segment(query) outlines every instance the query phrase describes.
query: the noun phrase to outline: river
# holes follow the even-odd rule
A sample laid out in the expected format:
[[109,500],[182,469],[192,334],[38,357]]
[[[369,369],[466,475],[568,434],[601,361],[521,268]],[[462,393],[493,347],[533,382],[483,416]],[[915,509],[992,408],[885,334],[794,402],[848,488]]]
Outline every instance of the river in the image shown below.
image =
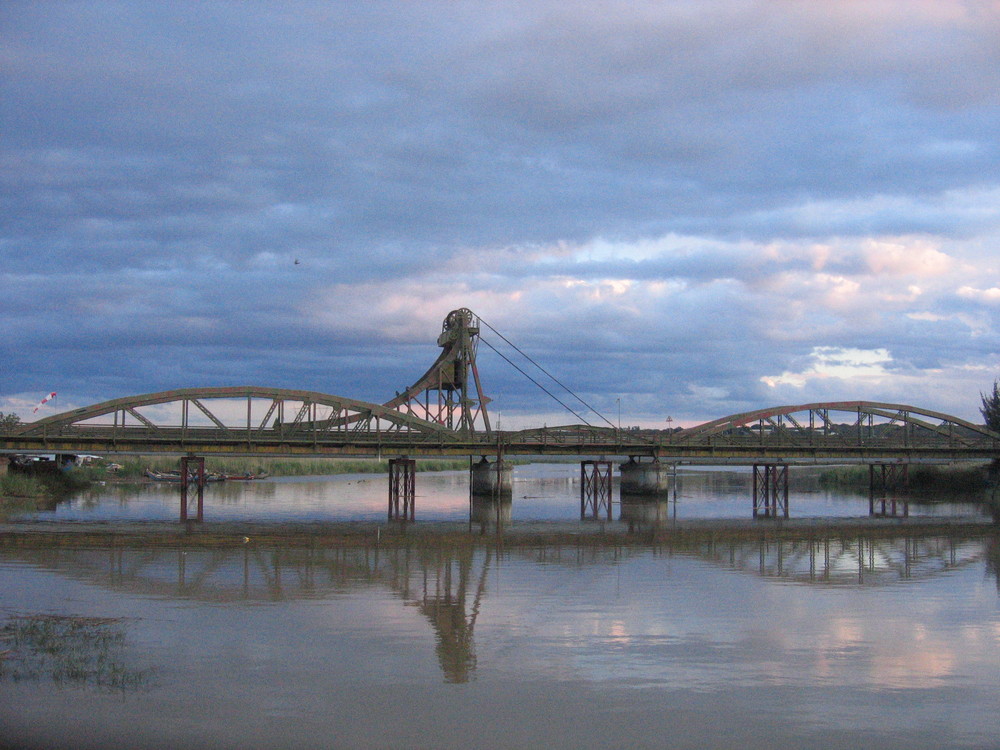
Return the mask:
[[[746,474],[726,471],[685,472],[673,500],[634,508],[615,504],[612,521],[580,520],[578,466],[516,466],[512,504],[500,506],[501,535],[494,506],[474,506],[471,526],[467,478],[461,471],[417,475],[416,521],[407,533],[386,520],[386,477],[360,475],[218,484],[206,489],[206,520],[188,537],[162,533],[177,528],[177,487],[99,487],[4,526],[0,538],[0,744],[13,747],[156,748],[783,747],[996,747],[1000,736],[1000,596],[997,575],[1000,544],[994,531],[908,532],[908,526],[867,528],[868,498],[796,481],[789,500],[792,518],[811,517],[809,534],[768,534],[772,521],[751,521]],[[979,507],[954,498],[931,504],[909,503],[910,522],[923,516],[981,522]],[[684,538],[641,536],[643,529],[708,524]],[[330,543],[316,529],[351,528],[353,541]],[[713,521],[744,524],[739,533],[711,532]],[[823,530],[840,519],[856,522],[854,532]]]

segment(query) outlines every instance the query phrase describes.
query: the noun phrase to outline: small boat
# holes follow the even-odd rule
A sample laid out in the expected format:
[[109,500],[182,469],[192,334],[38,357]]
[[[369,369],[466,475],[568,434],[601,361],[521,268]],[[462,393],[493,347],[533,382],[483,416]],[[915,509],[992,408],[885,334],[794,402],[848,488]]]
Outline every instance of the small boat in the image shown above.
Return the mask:
[[[181,475],[179,471],[172,471],[158,472],[147,468],[145,474],[150,480],[161,482],[168,482],[181,483]],[[215,482],[224,481],[226,476],[216,473],[211,473],[205,472],[205,482]],[[187,480],[189,482],[198,482],[198,476],[194,473],[189,473]]]
[[145,476],[153,481],[166,482],[180,482],[180,472],[158,472],[147,468],[145,471]]
[[255,474],[251,473],[239,474],[225,474],[224,477],[226,480],[245,481],[264,479],[269,478],[269,473],[265,473]]

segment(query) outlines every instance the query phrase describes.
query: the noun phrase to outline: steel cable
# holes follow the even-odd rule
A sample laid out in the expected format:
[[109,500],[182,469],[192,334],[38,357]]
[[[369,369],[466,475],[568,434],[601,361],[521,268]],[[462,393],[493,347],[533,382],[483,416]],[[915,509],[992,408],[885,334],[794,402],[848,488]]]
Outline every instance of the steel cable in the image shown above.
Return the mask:
[[[481,317],[479,317],[479,322],[484,325],[537,368],[610,426],[614,428],[614,424],[549,372]],[[593,426],[583,417],[577,413],[499,351],[480,336],[481,340],[533,383],[575,416],[589,426]]]

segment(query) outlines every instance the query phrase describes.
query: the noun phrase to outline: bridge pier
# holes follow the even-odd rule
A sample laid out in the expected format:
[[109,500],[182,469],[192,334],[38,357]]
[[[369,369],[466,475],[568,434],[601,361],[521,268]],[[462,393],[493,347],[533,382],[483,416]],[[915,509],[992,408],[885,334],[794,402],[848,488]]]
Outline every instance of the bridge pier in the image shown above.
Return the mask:
[[403,457],[389,460],[389,479],[388,520],[414,521],[415,517],[415,460]]
[[491,463],[484,455],[480,461],[470,468],[470,481],[471,491],[474,496],[485,497],[510,497],[512,493],[512,465],[500,457]]
[[[185,522],[189,520],[200,522],[204,521],[204,490],[206,481],[204,457],[184,456],[180,460],[180,521]],[[189,504],[188,495],[190,467],[193,463],[195,467],[196,474],[197,502],[195,519],[189,519]]]
[[581,519],[585,519],[589,516],[597,520],[604,514],[609,522],[612,518],[612,462],[605,460],[586,460],[581,462]]
[[779,513],[785,518],[789,518],[788,499],[788,466],[784,464],[753,464],[753,518],[777,518]]
[[908,517],[908,502],[904,500],[898,500],[894,493],[904,491],[908,487],[909,475],[909,464],[870,464],[869,469],[870,476],[869,509],[869,516],[874,517]]
[[628,462],[620,465],[620,491],[622,495],[643,496],[661,496],[669,493],[676,480],[676,466],[672,464],[661,464],[658,459],[644,463],[631,456]]

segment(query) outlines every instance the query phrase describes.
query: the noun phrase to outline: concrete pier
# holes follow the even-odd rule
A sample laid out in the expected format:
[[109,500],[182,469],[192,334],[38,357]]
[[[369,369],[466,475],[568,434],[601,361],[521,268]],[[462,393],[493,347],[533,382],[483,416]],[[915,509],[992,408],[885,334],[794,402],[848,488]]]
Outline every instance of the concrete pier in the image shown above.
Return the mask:
[[620,491],[622,495],[639,496],[664,496],[670,492],[672,478],[675,474],[675,468],[669,464],[662,464],[658,461],[640,462],[633,457],[627,462],[620,465]]
[[479,462],[472,466],[470,479],[472,494],[476,496],[483,496],[510,495],[512,491],[512,465],[504,460],[490,462],[484,455]]

